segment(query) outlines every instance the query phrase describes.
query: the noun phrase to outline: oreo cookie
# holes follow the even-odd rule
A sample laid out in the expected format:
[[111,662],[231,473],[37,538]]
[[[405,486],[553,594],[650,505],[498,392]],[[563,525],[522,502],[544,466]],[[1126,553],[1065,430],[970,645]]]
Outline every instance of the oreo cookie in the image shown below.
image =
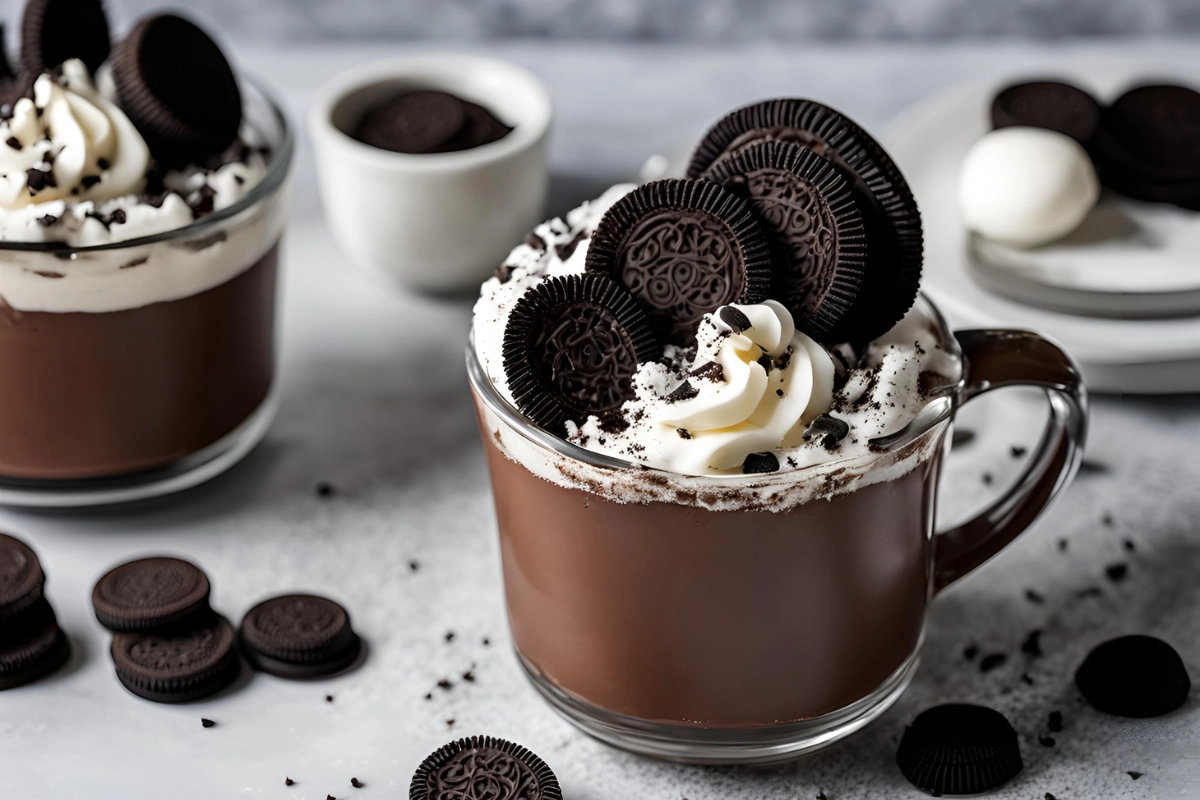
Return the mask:
[[590,241],[585,264],[587,272],[607,275],[623,285],[644,308],[660,338],[678,345],[692,345],[700,318],[724,305],[758,303],[768,297],[772,274],[771,261],[767,241],[746,201],[716,184],[705,181],[667,179],[644,184],[620,199],[604,215]]
[[1047,129],[1067,135],[1086,147],[1092,142],[1100,123],[1101,106],[1088,92],[1078,87],[1064,82],[1043,80],[1015,84],[1005,87],[994,97],[991,108],[992,127],[998,129],[1013,126],[1027,126]]
[[735,110],[712,126],[696,148],[688,169],[688,177],[700,177],[724,157],[763,141],[780,140],[806,147],[834,164],[852,178],[863,210],[871,264],[875,264],[841,323],[826,335],[829,341],[870,341],[890,329],[911,308],[918,291],[923,261],[923,238],[919,208],[903,176],[888,154],[866,131],[838,111],[811,100],[786,98],[765,101]]
[[176,626],[196,615],[209,611],[210,582],[204,572],[189,562],[171,557],[151,557],[128,562],[108,571],[94,586],[92,596],[93,608],[98,621],[108,629],[119,632],[134,632]]
[[923,711],[904,732],[896,754],[896,761],[903,775],[916,787],[934,795],[971,795],[993,790],[1015,777],[1023,768],[1017,734],[1003,714],[989,708],[966,704],[946,704]]
[[112,58],[112,75],[122,108],[137,128],[158,160],[169,165],[196,163],[224,150],[237,139],[242,120],[242,97],[233,71],[218,45],[199,27],[179,16],[163,14],[144,18],[115,49]]
[[648,317],[629,293],[606,275],[592,273],[549,278],[532,288],[514,305],[505,332],[502,363],[515,401],[519,409],[536,424],[554,433],[563,433],[563,422],[568,419],[581,423],[589,416],[616,409],[634,395],[633,378],[639,363],[659,358],[662,349],[652,330]]
[[394,152],[414,154],[429,153],[446,144],[462,129],[467,118],[467,112],[463,101],[451,94],[439,91],[412,91],[393,97],[371,108],[364,116],[357,128],[355,138],[369,145]]
[[361,640],[352,628],[347,611],[339,604],[327,598],[304,594],[295,594],[271,598],[256,605],[245,616],[239,629],[239,640],[247,660],[257,669],[285,678],[311,678],[336,673],[351,665],[361,653]]
[[1099,711],[1119,716],[1138,718],[1163,715],[1181,706],[1190,694],[1191,681],[1181,658],[1172,646],[1158,638],[1142,635],[1129,635],[1110,640],[1099,645],[1090,652],[1075,674],[1075,685],[1091,705]]
[[867,272],[867,239],[862,215],[851,179],[824,158],[805,148],[782,140],[756,143],[720,159],[704,176],[747,200],[769,241],[774,273],[771,296],[781,301],[792,314],[798,328],[819,340],[838,325],[855,301]]
[[165,703],[187,702],[209,696],[232,683],[240,669],[233,628],[226,619],[214,613],[209,613],[189,627],[154,633],[118,633],[113,638],[111,653],[118,679],[132,693],[149,700]]
[[40,598],[26,609],[0,623],[0,674],[0,690],[7,690],[30,683],[48,675],[58,669],[68,659],[70,652],[69,641],[58,625],[53,609],[45,598]]
[[1105,184],[1130,197],[1151,202],[1169,202],[1192,209],[1200,203],[1200,156],[1195,143],[1200,140],[1200,93],[1187,87],[1171,85],[1148,85],[1134,88],[1120,96],[1103,112],[1095,149],[1098,170]]
[[25,6],[21,26],[21,48],[20,59],[22,71],[33,76],[60,66],[69,59],[76,58],[82,60],[92,75],[108,59],[111,47],[109,25],[101,0],[29,0]]
[[467,798],[487,798],[491,800],[562,800],[562,793],[554,772],[537,756],[526,748],[504,740],[485,736],[475,736],[447,744],[430,755],[417,769],[410,785],[409,800],[461,800]]
[[19,539],[0,533],[0,626],[4,624],[43,598],[45,576],[39,560],[31,548]]

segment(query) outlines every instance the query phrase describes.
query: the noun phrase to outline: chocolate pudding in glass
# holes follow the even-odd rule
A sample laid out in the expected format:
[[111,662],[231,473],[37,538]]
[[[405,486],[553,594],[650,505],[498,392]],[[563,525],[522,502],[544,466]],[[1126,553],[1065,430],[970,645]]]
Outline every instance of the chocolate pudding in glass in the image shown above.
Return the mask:
[[[781,288],[778,271],[766,297],[723,299],[698,312],[690,341],[652,320],[678,292],[647,290],[636,271],[669,263],[664,280],[695,282],[694,271],[728,264],[731,251],[751,263],[756,246],[735,201],[686,180],[679,186],[617,186],[595,201],[538,227],[483,287],[466,358],[494,492],[507,608],[518,657],[533,684],[556,709],[583,730],[611,744],[653,756],[696,763],[764,763],[788,759],[834,742],[875,719],[899,697],[916,671],[926,609],[938,592],[997,553],[1037,517],[1077,467],[1086,428],[1086,399],[1075,365],[1057,347],[1031,333],[1004,331],[950,331],[933,305],[915,292],[865,342],[836,341],[814,330],[798,294]],[[1045,388],[1051,411],[1044,436],[1018,483],[977,518],[953,530],[938,531],[935,516],[939,478],[957,407],[982,392],[1014,384]],[[594,276],[614,256],[618,279]],[[795,160],[786,162],[787,181],[806,176]],[[729,225],[704,223],[709,208]]]
[[[287,217],[287,181],[293,146],[291,130],[280,108],[253,82],[235,82],[232,140],[209,139],[210,153],[191,144],[180,152],[125,107],[118,67],[122,49],[132,47],[132,33],[94,77],[76,58],[37,76],[28,92],[12,101],[0,126],[0,173],[0,385],[0,502],[33,505],[82,505],[134,499],[183,488],[212,476],[245,454],[264,434],[273,411],[276,339],[275,308],[279,244]],[[160,28],[143,37],[171,41],[176,17],[148,19]],[[189,23],[179,23],[185,35],[196,37]]]

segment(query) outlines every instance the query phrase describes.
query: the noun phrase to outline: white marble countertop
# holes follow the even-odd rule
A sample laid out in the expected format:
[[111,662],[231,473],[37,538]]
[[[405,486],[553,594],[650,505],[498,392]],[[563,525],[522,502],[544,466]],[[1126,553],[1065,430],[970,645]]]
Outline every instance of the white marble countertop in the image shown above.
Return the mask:
[[[762,771],[681,767],[630,756],[594,742],[559,719],[524,681],[511,652],[503,610],[490,497],[461,362],[471,303],[410,297],[349,266],[335,248],[321,219],[309,149],[304,141],[298,155],[293,222],[286,246],[281,413],[266,442],[239,467],[205,487],[152,505],[72,515],[0,512],[0,525],[34,544],[49,575],[48,592],[76,649],[70,664],[49,680],[0,695],[0,795],[7,800],[251,798],[405,798],[412,771],[428,752],[460,734],[487,733],[519,741],[541,755],[559,774],[568,800],[814,798],[820,790],[831,800],[918,796],[894,768],[894,747],[906,722],[927,705],[952,700],[983,702],[1006,712],[1020,733],[1026,768],[997,798],[1200,797],[1200,706],[1195,699],[1165,719],[1134,721],[1101,716],[1080,703],[1070,676],[1093,644],[1123,632],[1152,632],[1173,642],[1200,679],[1200,491],[1200,405],[1195,398],[1096,400],[1088,469],[1046,518],[985,569],[939,600],[930,617],[922,665],[912,688],[890,712],[859,735],[788,768]],[[556,103],[554,212],[632,174],[646,156],[703,126],[728,108],[759,96],[802,93],[829,101],[874,130],[913,100],[965,78],[1078,62],[1171,63],[1195,70],[1200,53],[1194,42],[1076,46],[963,45],[834,49],[803,45],[730,49],[516,44],[488,50],[524,63],[547,79]],[[132,557],[166,552],[194,558],[212,577],[214,605],[236,621],[257,598],[286,589],[314,589],[344,600],[371,649],[364,668],[333,680],[296,684],[257,674],[214,699],[184,706],[161,706],[135,699],[118,686],[89,603],[91,584],[108,566]],[[1002,478],[1016,470],[1006,445],[1027,443],[1020,399],[989,404],[966,421],[982,435],[952,461],[945,499],[956,510],[981,500],[983,470]],[[400,48],[342,46],[336,49],[248,50],[240,60],[278,86],[299,119],[317,82],[337,70]],[[961,656],[970,643],[1009,659],[987,675]],[[1059,709],[1066,720],[1053,748],[1039,745],[1048,712]],[[1031,629],[1043,629],[1044,657],[1029,660],[1018,647]],[[1112,584],[1103,569],[1116,561],[1130,564],[1128,579]],[[322,500],[313,490],[318,481],[331,481],[337,494]],[[443,676],[455,682],[448,692],[434,687]]]

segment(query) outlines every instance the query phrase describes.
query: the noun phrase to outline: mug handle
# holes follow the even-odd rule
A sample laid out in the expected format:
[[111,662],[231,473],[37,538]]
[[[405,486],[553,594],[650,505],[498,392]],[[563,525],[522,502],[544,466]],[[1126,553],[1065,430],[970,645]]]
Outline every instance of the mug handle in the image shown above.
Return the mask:
[[1031,332],[1000,330],[965,330],[954,333],[964,357],[964,377],[955,405],[960,405],[994,389],[1013,386],[1032,386],[1044,389],[1051,413],[1041,438],[1021,476],[1003,496],[970,521],[934,536],[933,593],[938,593],[997,554],[1031,524],[1070,481],[1082,459],[1087,429],[1087,397],[1078,368],[1067,354],[1047,340]]

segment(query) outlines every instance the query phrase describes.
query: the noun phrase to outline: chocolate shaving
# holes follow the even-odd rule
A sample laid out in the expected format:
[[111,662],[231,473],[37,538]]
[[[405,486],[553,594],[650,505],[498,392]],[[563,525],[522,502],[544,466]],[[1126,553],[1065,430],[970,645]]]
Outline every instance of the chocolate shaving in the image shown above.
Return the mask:
[[213,720],[205,718],[201,718],[201,723],[203,728],[210,728],[216,725],[216,724]]
[[1007,660],[1007,656],[1002,653],[993,653],[984,657],[980,662],[980,673],[987,673],[1003,665]]
[[20,151],[23,147],[20,141],[15,137],[9,137],[5,143],[11,148]]
[[698,396],[699,392],[689,381],[686,380],[666,397],[667,402],[674,403],[685,401]]
[[687,430],[683,428],[677,428],[677,433],[681,439],[687,440],[691,440],[693,438],[691,433]]
[[725,377],[722,365],[717,362],[708,362],[708,363],[696,368],[689,373],[690,376],[715,382],[724,382]]
[[366,785],[355,777],[350,778],[350,782],[353,788],[362,788]]
[[814,419],[802,436],[804,441],[819,441],[828,451],[837,447],[838,443],[848,435],[850,426],[847,422],[827,414],[823,414]]
[[566,262],[573,254],[581,242],[589,238],[589,233],[585,230],[580,230],[570,241],[565,244],[556,245],[555,250],[559,259]]
[[54,225],[59,221],[59,217],[50,214],[46,214],[37,219],[38,224],[44,227],[50,227]]

